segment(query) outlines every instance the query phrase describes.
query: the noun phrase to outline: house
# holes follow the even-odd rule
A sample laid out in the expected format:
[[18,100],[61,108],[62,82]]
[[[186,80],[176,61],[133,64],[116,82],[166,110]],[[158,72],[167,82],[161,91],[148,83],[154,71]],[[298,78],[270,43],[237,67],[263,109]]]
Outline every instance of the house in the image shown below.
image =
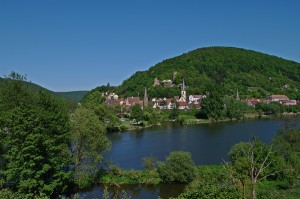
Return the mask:
[[139,104],[142,108],[143,104],[143,101],[140,100],[139,97],[135,97],[131,96],[132,97],[129,97],[126,99],[126,103],[125,103],[127,107],[130,107],[136,105],[134,104]]
[[173,104],[171,99],[167,99],[165,100],[166,102],[166,109],[170,109],[168,110],[173,109],[176,107],[175,103],[174,102]]
[[276,102],[288,100],[290,99],[285,95],[272,95],[267,99],[271,102]]
[[178,109],[182,110],[187,109],[188,109],[188,103],[186,102],[178,102]]
[[195,102],[201,100],[207,96],[204,95],[189,95],[189,101],[190,103]]
[[256,104],[260,102],[264,102],[263,101],[262,99],[252,98],[250,99],[246,99],[245,102],[250,106],[254,108],[255,108]]
[[287,106],[296,106],[297,105],[297,101],[295,100],[281,100],[280,103]]
[[105,103],[107,105],[116,106],[117,104],[117,100],[108,98],[106,98]]

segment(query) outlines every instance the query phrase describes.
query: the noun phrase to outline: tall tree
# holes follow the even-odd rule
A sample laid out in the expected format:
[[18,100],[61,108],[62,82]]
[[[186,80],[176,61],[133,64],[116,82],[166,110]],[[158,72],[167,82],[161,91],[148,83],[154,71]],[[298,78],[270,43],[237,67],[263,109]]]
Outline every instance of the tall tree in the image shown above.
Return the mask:
[[233,168],[236,172],[238,178],[243,182],[246,177],[250,179],[252,188],[251,193],[251,198],[254,199],[256,198],[256,190],[257,182],[267,178],[268,177],[273,176],[277,173],[282,172],[282,159],[279,157],[274,155],[273,151],[272,146],[268,146],[260,141],[255,137],[253,137],[251,142],[247,143],[241,143],[234,145],[229,154],[230,159],[232,160],[232,164]]
[[96,114],[92,111],[83,107],[79,107],[71,116],[71,150],[73,158],[74,166],[75,177],[75,181],[80,185],[81,176],[88,174],[85,171],[88,169],[92,176],[96,170],[95,165],[101,162],[102,158],[102,153],[110,148],[110,142],[105,134],[105,126],[98,118]]

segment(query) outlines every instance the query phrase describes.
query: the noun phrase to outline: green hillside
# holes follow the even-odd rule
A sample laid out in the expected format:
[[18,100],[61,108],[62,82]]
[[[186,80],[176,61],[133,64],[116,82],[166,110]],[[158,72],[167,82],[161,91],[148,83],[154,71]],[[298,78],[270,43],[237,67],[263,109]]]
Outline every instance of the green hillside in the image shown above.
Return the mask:
[[81,99],[90,91],[71,91],[67,92],[53,92],[55,95],[63,97],[69,99],[73,100],[77,102],[81,101]]
[[[60,92],[55,92],[47,89],[41,86],[34,83],[30,82],[23,81],[24,84],[31,90],[35,91],[35,92],[40,91],[42,91],[40,90],[49,92],[55,96],[60,98],[73,101],[78,102],[82,99],[84,95],[88,93],[90,91],[78,91]],[[2,85],[5,80],[2,78],[0,78],[0,86]],[[13,80],[8,80],[11,81]]]
[[127,96],[141,94],[144,92],[144,87],[149,88],[149,97],[169,97],[180,94],[180,88],[176,86],[172,88],[166,88],[162,86],[153,86],[155,77],[161,80],[172,80],[175,85],[181,84],[183,78],[188,86],[187,91],[188,94],[204,94],[210,85],[217,86],[221,86],[227,95],[234,95],[238,89],[242,98],[249,97],[265,97],[271,94],[285,94],[294,99],[300,99],[300,64],[296,62],[287,60],[274,56],[269,55],[254,51],[231,47],[210,47],[206,48],[201,48],[170,59],[165,60],[157,64],[146,71],[137,72],[115,89],[115,92],[120,95]]

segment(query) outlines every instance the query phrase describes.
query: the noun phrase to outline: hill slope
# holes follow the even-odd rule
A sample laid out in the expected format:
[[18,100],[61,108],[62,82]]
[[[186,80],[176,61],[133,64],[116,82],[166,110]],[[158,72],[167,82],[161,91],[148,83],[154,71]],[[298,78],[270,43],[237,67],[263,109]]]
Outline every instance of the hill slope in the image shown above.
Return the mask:
[[173,95],[179,95],[180,91],[179,87],[169,88],[165,88],[162,86],[153,86],[154,79],[164,80],[171,79],[177,85],[184,79],[188,87],[187,94],[204,94],[210,85],[221,86],[226,94],[234,95],[238,89],[242,97],[264,97],[270,94],[287,94],[291,99],[300,98],[300,64],[296,62],[287,60],[274,56],[269,55],[254,51],[231,47],[210,47],[206,48],[201,48],[173,58],[165,60],[157,64],[146,71],[137,72],[115,89],[116,93],[126,96],[133,95],[142,94],[146,86],[149,90],[150,97],[169,97]]
[[[23,81],[24,84],[31,90],[36,92],[41,90],[49,92],[55,96],[58,97],[68,100],[72,100],[73,101],[78,102],[82,99],[84,95],[88,93],[90,91],[78,91],[60,92],[55,92],[47,89],[41,86],[34,83],[30,82]],[[0,78],[0,87],[3,82],[3,78]]]

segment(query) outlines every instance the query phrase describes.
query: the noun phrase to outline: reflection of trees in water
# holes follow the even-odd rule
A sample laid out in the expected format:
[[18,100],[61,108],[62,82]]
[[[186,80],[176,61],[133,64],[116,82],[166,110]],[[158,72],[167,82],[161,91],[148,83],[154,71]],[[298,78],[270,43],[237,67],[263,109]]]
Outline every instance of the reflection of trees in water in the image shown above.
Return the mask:
[[281,122],[281,130],[284,131],[294,129],[298,128],[297,127],[297,121],[299,124],[299,117],[298,119],[296,118],[284,118]]
[[104,195],[107,190],[108,198],[115,198],[113,199],[121,198],[125,195],[129,198],[135,197],[140,195],[143,189],[141,185],[117,185],[119,184],[112,185],[105,184],[101,185],[102,189],[103,187]]
[[159,187],[159,197],[161,198],[165,198],[176,197],[184,191],[185,184],[161,184]]
[[186,184],[170,184],[150,185],[144,185],[138,184],[140,185],[133,184],[129,185],[131,184],[123,185],[125,184],[119,185],[116,184],[114,185],[103,184],[99,187],[103,190],[104,194],[106,189],[108,196],[108,198],[113,198],[115,199],[122,198],[125,193],[128,198],[133,198],[138,197],[143,195],[141,194],[146,192],[146,194],[151,196],[163,198],[167,198],[179,196],[178,195],[183,192],[185,185]]

